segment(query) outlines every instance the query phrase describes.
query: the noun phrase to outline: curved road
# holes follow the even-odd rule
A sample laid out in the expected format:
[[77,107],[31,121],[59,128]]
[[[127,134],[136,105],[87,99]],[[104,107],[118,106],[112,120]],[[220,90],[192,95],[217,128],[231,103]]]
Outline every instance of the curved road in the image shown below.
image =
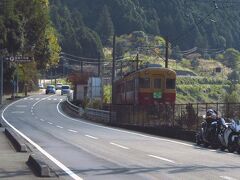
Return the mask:
[[195,179],[218,179],[235,180],[240,179],[240,155],[208,149],[198,147],[191,143],[137,133],[130,131],[106,127],[82,120],[71,118],[64,114],[59,104],[65,99],[65,96],[40,94],[20,100],[10,105],[3,111],[2,115],[3,121],[13,128],[25,138],[51,161],[57,165],[61,171],[59,171],[60,179],[70,179],[105,180],[107,179],[120,180],[165,179],[163,180],[174,179],[190,180]]

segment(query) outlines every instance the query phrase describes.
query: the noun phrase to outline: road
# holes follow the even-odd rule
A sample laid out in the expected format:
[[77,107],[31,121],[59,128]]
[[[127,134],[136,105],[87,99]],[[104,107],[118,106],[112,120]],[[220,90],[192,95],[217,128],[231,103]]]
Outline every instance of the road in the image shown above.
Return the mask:
[[25,138],[34,147],[44,154],[48,159],[59,167],[59,171],[60,179],[69,179],[104,180],[108,179],[115,180],[140,180],[144,179],[157,180],[162,179],[166,180],[177,179],[187,180],[198,179],[220,179],[233,180],[240,179],[240,155],[198,147],[191,143],[133,132],[131,131],[107,127],[82,120],[72,118],[65,115],[61,108],[61,102],[67,97],[58,95],[50,95],[40,94],[20,100],[10,105],[3,111],[2,115],[3,121],[13,128]]

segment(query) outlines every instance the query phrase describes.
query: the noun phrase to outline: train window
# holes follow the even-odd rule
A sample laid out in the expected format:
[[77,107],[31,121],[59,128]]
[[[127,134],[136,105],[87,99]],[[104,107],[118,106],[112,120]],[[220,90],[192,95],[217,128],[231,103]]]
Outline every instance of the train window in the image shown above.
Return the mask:
[[150,78],[139,78],[139,87],[142,88],[150,88]]
[[154,79],[154,88],[159,89],[161,88],[161,79]]
[[176,83],[175,79],[166,79],[166,88],[169,89],[175,89]]

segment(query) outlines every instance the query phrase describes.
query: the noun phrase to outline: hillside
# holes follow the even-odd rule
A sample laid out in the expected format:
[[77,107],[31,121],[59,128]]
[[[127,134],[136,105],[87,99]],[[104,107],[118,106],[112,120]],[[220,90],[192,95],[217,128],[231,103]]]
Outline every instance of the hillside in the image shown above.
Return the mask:
[[[94,48],[100,48],[98,36],[104,45],[109,45],[108,38],[115,32],[118,36],[140,30],[152,35],[168,36],[173,46],[178,45],[182,50],[194,47],[198,47],[203,54],[204,49],[224,49],[230,47],[239,49],[240,35],[240,23],[239,14],[237,10],[240,4],[235,1],[230,0],[212,1],[204,1],[196,0],[192,1],[180,0],[129,0],[67,0],[51,0],[52,18],[56,27],[61,35],[62,45],[64,51],[70,51],[75,54],[93,56],[97,56],[98,53],[93,50],[89,50],[89,47]],[[87,45],[82,42],[87,42]]]

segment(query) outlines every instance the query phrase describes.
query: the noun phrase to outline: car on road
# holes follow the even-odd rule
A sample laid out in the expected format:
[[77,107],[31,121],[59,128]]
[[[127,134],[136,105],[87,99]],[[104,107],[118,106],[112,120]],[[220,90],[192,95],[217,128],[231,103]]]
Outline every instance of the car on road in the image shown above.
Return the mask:
[[41,83],[38,84],[39,89],[44,89],[44,85]]
[[53,94],[57,93],[56,92],[55,86],[53,85],[48,85],[46,89],[46,94],[52,93]]
[[62,88],[62,83],[57,83],[56,86],[56,90],[61,90]]
[[68,85],[62,85],[61,94],[61,95],[65,94],[69,94],[70,92],[70,86]]

